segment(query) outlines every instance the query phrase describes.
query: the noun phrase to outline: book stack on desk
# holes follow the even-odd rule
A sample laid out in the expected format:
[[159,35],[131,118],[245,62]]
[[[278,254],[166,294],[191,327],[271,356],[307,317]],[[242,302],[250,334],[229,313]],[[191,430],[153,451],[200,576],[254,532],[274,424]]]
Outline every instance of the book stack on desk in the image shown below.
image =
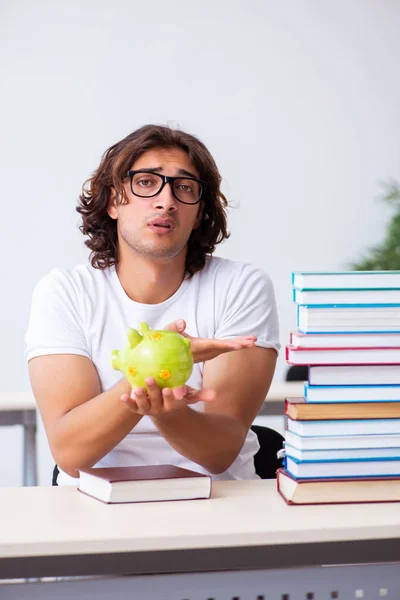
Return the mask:
[[290,333],[290,343],[286,348],[287,363],[294,365],[307,365],[309,374],[302,398],[287,398],[285,412],[286,423],[284,468],[277,472],[278,490],[288,503],[299,504],[350,502],[400,501],[400,271],[350,272],[339,273],[293,273],[293,298],[297,305],[297,330]]

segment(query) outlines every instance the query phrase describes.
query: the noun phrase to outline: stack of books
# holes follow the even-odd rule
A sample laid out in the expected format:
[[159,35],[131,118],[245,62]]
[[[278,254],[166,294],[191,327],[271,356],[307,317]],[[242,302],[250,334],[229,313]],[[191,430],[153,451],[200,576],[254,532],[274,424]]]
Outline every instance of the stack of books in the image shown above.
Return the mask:
[[286,348],[286,359],[289,364],[310,366],[308,380],[304,385],[304,398],[286,398],[285,418],[286,422],[284,468],[277,472],[278,490],[287,502],[293,504],[312,504],[346,502],[369,502],[400,501],[400,271],[350,271],[339,273],[295,272],[292,276],[294,301],[297,305],[297,330],[290,333],[290,343]]

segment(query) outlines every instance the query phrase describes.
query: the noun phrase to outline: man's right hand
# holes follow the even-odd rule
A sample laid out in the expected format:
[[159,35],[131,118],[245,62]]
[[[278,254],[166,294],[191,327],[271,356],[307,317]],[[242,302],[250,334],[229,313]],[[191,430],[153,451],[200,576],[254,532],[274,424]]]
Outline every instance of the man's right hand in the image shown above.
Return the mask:
[[179,333],[191,341],[191,349],[195,363],[202,362],[213,359],[221,354],[237,350],[254,347],[257,337],[255,336],[240,336],[235,338],[229,339],[199,338],[191,336],[185,332],[186,327],[186,323],[182,318],[171,323],[164,327],[165,330],[173,331]]

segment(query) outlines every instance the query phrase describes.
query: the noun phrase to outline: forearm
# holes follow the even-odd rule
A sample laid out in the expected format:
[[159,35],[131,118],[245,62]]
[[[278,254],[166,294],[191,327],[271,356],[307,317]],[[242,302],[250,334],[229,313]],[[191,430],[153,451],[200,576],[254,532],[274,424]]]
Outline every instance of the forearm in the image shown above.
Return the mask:
[[60,468],[73,477],[79,477],[77,469],[91,467],[112,450],[135,426],[142,417],[129,411],[120,398],[122,394],[131,392],[131,388],[126,379],[122,379],[115,386],[71,410],[65,414],[57,421],[49,438],[51,448],[55,459]]
[[243,424],[232,417],[213,413],[198,412],[188,407],[151,418],[161,434],[175,450],[190,460],[200,465],[210,472],[215,474],[223,472],[231,465],[239,453],[244,443],[247,431]]

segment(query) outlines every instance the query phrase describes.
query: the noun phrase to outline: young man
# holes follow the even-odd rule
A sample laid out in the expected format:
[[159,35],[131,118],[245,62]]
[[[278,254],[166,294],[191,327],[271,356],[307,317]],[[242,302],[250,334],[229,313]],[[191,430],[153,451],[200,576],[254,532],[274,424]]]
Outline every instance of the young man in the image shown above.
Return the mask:
[[[253,266],[210,256],[217,244],[228,237],[226,226],[226,200],[220,190],[221,178],[213,159],[204,145],[194,136],[166,127],[147,125],[134,132],[107,150],[94,174],[84,185],[77,210],[82,216],[81,231],[90,238],[85,243],[91,250],[90,263],[67,270],[54,269],[37,284],[33,295],[30,320],[26,338],[26,354],[32,387],[44,424],[53,456],[60,470],[58,485],[76,484],[79,467],[154,464],[172,464],[212,474],[215,479],[255,479],[254,456],[259,447],[256,435],[249,429],[269,389],[279,348],[277,314],[272,283],[264,272]],[[154,379],[146,380],[147,392],[139,388],[132,390],[127,380],[111,367],[111,351],[125,345],[128,326],[136,328],[143,320],[153,329],[169,328],[190,337],[195,364],[187,386],[173,390],[166,388],[161,392]]]

